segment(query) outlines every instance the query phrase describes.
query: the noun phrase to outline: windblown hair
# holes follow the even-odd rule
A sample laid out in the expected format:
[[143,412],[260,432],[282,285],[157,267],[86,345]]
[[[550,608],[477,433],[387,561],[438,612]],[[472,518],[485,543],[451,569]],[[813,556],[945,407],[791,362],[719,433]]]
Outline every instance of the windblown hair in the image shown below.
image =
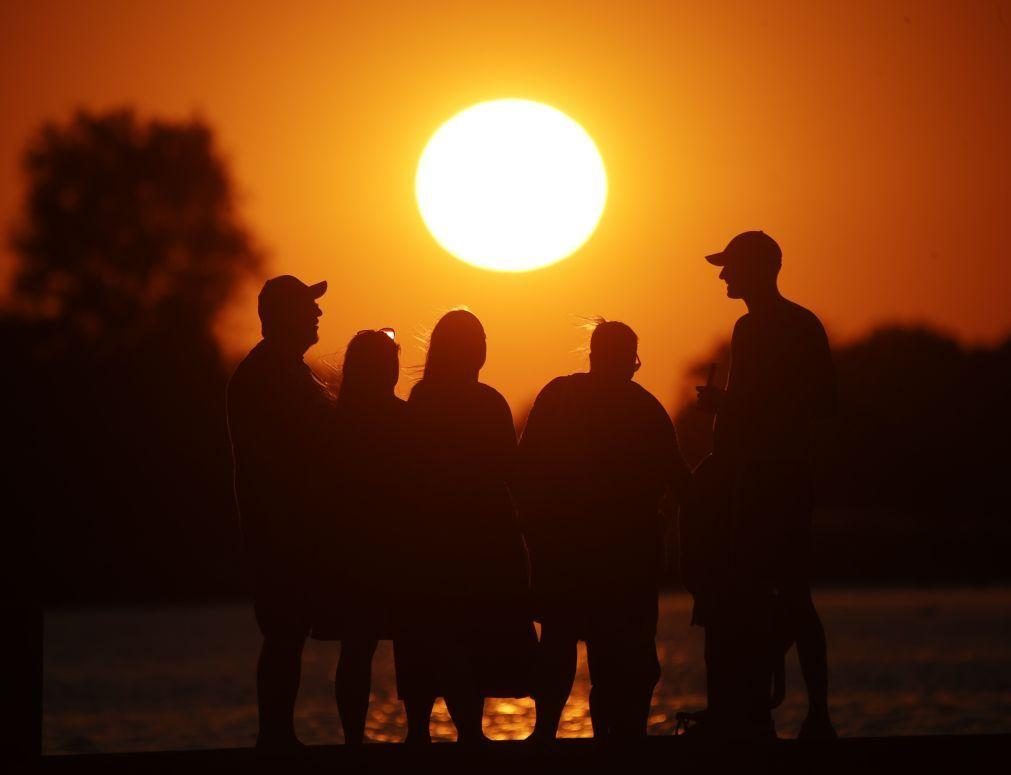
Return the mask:
[[636,361],[638,345],[638,337],[630,326],[621,322],[597,318],[590,339],[590,356],[595,368],[607,371],[622,371],[630,367]]

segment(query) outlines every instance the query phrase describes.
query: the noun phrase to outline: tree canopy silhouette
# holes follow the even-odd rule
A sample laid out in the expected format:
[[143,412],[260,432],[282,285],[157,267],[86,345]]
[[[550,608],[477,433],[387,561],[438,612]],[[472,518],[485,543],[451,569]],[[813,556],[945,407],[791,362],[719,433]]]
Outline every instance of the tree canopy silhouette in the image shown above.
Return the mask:
[[79,111],[69,122],[45,124],[32,139],[22,160],[28,186],[23,219],[14,232],[13,243],[20,260],[14,288],[22,304],[39,316],[59,321],[62,331],[92,340],[111,336],[139,342],[156,331],[181,326],[206,333],[240,277],[257,271],[261,259],[235,212],[235,190],[209,126],[197,119],[181,122],[139,119],[129,108],[101,114]]

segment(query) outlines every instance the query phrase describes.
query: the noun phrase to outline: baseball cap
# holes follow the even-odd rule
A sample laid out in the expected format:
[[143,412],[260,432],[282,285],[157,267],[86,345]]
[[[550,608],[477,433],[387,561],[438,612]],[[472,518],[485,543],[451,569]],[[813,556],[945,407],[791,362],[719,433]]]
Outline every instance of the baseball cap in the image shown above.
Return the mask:
[[293,276],[289,275],[282,275],[266,281],[258,296],[258,312],[261,320],[268,318],[280,312],[289,311],[314,300],[322,296],[327,291],[327,281],[322,281],[310,286]]
[[777,268],[781,267],[782,259],[781,249],[774,239],[762,231],[746,231],[734,237],[722,252],[705,256],[706,260],[711,264],[718,266],[724,266],[731,261],[740,259],[766,263]]

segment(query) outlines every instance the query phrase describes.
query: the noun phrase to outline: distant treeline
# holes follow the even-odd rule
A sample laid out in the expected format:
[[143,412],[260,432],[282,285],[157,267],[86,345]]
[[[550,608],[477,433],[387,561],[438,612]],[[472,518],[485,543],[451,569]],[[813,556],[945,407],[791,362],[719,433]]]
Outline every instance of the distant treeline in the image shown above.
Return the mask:
[[[11,238],[19,259],[14,278],[14,301],[0,318],[0,345],[8,364],[4,377],[7,581],[14,594],[60,604],[191,599],[237,594],[242,588],[239,531],[233,500],[224,401],[228,370],[210,333],[213,320],[238,283],[258,276],[262,258],[234,211],[232,185],[209,128],[201,122],[143,121],[127,109],[99,115],[85,113],[42,127],[23,157],[28,186],[22,219]],[[894,581],[983,582],[1011,578],[1007,485],[1011,341],[992,349],[968,349],[946,336],[924,329],[886,328],[836,350],[842,405],[841,420],[824,428],[815,454],[822,500],[816,547],[818,580],[845,583]],[[698,461],[709,444],[711,421],[688,406],[677,415],[685,455]],[[704,381],[704,363],[695,369],[694,380]],[[712,359],[726,364],[725,349]]]
[[[222,406],[227,374],[212,347],[199,353],[168,336],[101,359],[86,351],[63,352],[56,362],[38,363],[9,381],[18,388],[11,410],[14,487],[22,503],[7,514],[10,522],[37,519],[39,577],[49,601],[141,600],[229,595],[241,590],[238,525],[231,494],[231,468]],[[1008,489],[1008,397],[1011,393],[1011,340],[993,349],[965,349],[947,337],[922,329],[885,328],[835,351],[841,391],[841,418],[823,427],[815,457],[820,503],[816,534],[816,573],[820,581],[835,583],[980,583],[1011,579],[1011,507]],[[708,448],[711,420],[686,407],[676,419],[686,456],[697,461]],[[1,328],[5,353],[25,356],[32,342],[49,338],[46,332],[7,319]]]
[[[820,581],[844,583],[979,583],[1011,578],[1011,493],[1008,486],[1011,467],[1011,338],[996,347],[966,347],[950,337],[924,327],[887,326],[874,331],[860,340],[833,348],[840,393],[840,416],[820,427],[813,456],[820,507],[816,523],[815,572]],[[712,420],[687,405],[676,416],[679,434],[685,455],[694,463],[710,450]],[[729,355],[725,346],[690,370],[690,376],[701,385],[710,360],[719,363],[724,377]]]

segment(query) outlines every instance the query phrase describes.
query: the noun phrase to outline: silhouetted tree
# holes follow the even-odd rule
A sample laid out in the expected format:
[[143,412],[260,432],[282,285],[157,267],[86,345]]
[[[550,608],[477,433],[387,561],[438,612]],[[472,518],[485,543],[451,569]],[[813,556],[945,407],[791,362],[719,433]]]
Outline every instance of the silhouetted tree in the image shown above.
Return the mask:
[[127,109],[99,114],[79,112],[66,123],[48,123],[31,139],[24,157],[27,190],[24,211],[11,239],[20,261],[14,283],[17,316],[3,320],[2,338],[9,352],[21,353],[19,380],[11,387],[31,419],[20,426],[21,485],[29,510],[35,513],[49,599],[188,594],[235,586],[234,515],[230,492],[230,461],[222,407],[227,374],[212,332],[212,324],[239,281],[258,271],[261,258],[236,213],[234,187],[209,126],[200,121],[143,120]]
[[261,259],[235,214],[235,191],[209,127],[198,119],[185,122],[142,121],[129,109],[102,114],[79,112],[66,124],[51,123],[42,127],[31,141],[22,161],[28,184],[24,216],[12,239],[20,261],[15,288],[22,305],[42,317],[57,320],[64,332],[117,347],[125,341],[138,342],[158,331],[182,326],[206,333],[241,275],[257,271]]

